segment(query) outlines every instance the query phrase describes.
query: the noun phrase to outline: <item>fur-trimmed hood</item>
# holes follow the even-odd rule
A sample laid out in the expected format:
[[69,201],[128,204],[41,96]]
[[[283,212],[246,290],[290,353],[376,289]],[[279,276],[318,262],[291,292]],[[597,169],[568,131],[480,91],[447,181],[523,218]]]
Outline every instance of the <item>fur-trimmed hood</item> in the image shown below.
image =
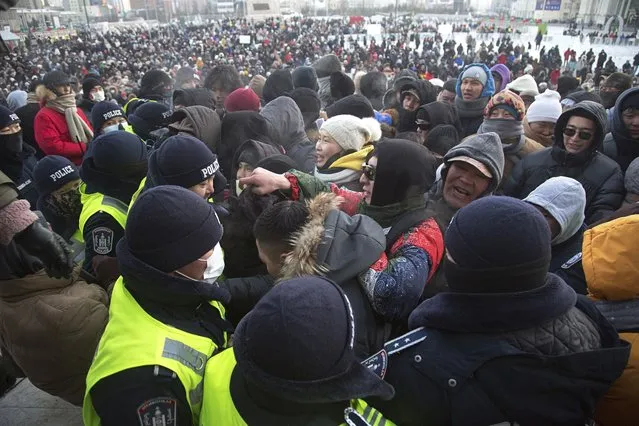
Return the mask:
[[56,99],[57,95],[51,90],[47,88],[43,85],[41,85],[37,87],[36,91],[36,95],[40,101],[41,105],[44,106],[50,100]]
[[355,277],[374,263],[385,249],[386,238],[382,228],[372,219],[363,215],[350,216],[339,210],[340,198],[331,193],[321,193],[308,202],[309,217],[303,228],[295,234],[292,241],[294,249],[286,258],[281,271],[282,280],[304,275],[322,275],[334,281],[338,284]]

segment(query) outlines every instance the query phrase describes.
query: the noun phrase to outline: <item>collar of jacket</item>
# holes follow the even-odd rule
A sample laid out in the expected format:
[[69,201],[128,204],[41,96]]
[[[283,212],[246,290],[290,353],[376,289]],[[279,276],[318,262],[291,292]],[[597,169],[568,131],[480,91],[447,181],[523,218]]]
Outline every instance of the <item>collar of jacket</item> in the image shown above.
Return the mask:
[[559,316],[575,306],[577,298],[576,293],[560,278],[553,274],[549,273],[543,286],[531,290],[513,293],[461,293],[453,292],[441,293],[421,303],[409,317],[409,328],[413,329],[421,326],[458,332],[472,333],[495,332],[505,332],[533,327],[545,321]]

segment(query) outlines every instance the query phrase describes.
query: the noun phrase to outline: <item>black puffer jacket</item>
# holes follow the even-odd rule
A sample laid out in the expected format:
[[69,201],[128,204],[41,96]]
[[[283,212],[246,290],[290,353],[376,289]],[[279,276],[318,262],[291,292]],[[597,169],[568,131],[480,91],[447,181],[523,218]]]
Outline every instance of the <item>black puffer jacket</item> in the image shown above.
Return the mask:
[[632,161],[639,156],[639,141],[633,140],[630,135],[622,119],[624,104],[630,97],[636,97],[639,93],[639,88],[632,88],[622,93],[618,98],[615,105],[610,126],[610,132],[604,140],[602,152],[617,162],[624,173]]
[[[590,101],[583,101],[564,112],[556,123],[554,146],[534,153],[527,156],[517,163],[508,179],[503,186],[504,194],[522,199],[550,177],[565,176],[570,177],[580,182],[585,189],[587,202],[585,212],[587,225],[595,222],[619,208],[625,196],[623,175],[618,165],[611,159],[599,152],[606,132],[607,124],[607,118],[606,113],[602,106]],[[593,142],[589,150],[576,155],[568,153],[565,149],[562,132],[571,116],[576,114],[583,115],[591,119],[595,122],[597,129]]]
[[[591,416],[597,402],[624,370],[631,345],[619,339],[617,333],[587,298],[577,295],[558,277],[548,273],[546,283],[523,297],[521,293],[482,294],[442,293],[425,301],[412,313],[408,323],[412,329],[426,327],[416,332],[426,335],[422,342],[399,351],[390,352],[385,380],[394,386],[396,393],[391,401],[369,400],[394,423],[409,426],[447,425],[482,426],[491,424],[548,425],[584,425]],[[405,341],[403,336],[395,341],[401,346]]]

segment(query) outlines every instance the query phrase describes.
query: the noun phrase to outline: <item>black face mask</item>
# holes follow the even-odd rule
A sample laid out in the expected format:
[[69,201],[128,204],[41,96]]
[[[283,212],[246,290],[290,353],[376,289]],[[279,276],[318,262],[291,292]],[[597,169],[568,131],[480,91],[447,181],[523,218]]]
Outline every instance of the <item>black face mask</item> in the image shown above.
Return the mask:
[[607,109],[611,108],[614,106],[618,96],[619,96],[619,93],[615,92],[600,92],[600,96],[602,100],[602,105]]
[[2,152],[10,155],[13,154],[18,154],[22,152],[23,146],[22,131],[13,134],[3,135],[0,136],[0,152]]

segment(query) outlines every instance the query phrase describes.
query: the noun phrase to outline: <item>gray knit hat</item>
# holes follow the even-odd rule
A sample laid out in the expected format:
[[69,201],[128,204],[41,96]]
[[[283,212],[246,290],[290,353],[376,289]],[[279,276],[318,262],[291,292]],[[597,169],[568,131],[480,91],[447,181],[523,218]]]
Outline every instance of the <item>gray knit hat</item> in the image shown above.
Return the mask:
[[444,157],[444,170],[441,171],[444,178],[450,163],[461,157],[465,157],[467,162],[474,165],[472,160],[479,162],[476,166],[484,166],[492,177],[487,193],[492,193],[499,185],[502,180],[505,160],[502,146],[500,138],[497,133],[491,132],[473,135],[468,137],[458,145],[450,149]]
[[484,86],[487,84],[488,77],[485,71],[482,67],[478,66],[469,66],[462,74],[459,79],[463,81],[463,80],[468,78],[477,80]]
[[318,78],[328,77],[334,72],[342,72],[342,64],[337,56],[333,54],[329,54],[324,56],[311,65],[315,70]]

